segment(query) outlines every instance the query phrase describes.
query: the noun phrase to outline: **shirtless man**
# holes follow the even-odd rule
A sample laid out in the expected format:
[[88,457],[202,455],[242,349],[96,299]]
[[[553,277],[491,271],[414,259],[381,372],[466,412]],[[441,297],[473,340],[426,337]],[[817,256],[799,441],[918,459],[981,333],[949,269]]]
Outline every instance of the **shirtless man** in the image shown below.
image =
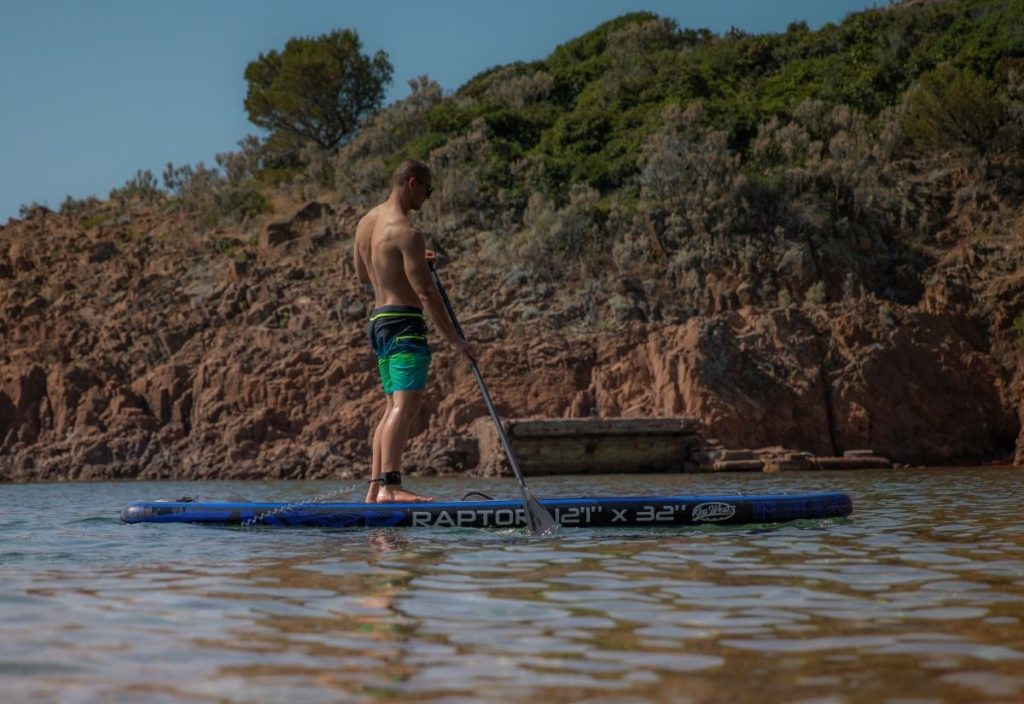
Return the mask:
[[355,270],[361,283],[372,284],[376,305],[370,317],[369,331],[370,343],[376,356],[383,389],[387,399],[385,412],[374,432],[372,442],[372,473],[365,502],[372,503],[433,500],[402,488],[400,470],[410,425],[418,412],[424,395],[431,355],[426,338],[424,308],[432,322],[455,351],[472,359],[473,347],[459,336],[448,316],[441,297],[430,275],[428,260],[433,261],[433,253],[426,250],[424,234],[407,219],[409,211],[420,209],[433,192],[431,172],[426,165],[414,160],[406,160],[394,172],[391,191],[387,200],[374,208],[361,219],[357,226],[354,251]]

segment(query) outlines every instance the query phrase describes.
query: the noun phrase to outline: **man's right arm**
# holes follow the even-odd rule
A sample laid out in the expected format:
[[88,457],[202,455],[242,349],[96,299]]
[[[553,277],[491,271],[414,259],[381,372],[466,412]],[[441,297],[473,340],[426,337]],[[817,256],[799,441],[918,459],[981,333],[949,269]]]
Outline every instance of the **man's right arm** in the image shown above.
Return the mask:
[[454,350],[472,358],[476,357],[472,346],[459,335],[449,317],[440,294],[430,275],[426,257],[425,240],[421,231],[411,227],[410,237],[403,238],[402,254],[405,273],[414,291],[419,298],[431,319]]

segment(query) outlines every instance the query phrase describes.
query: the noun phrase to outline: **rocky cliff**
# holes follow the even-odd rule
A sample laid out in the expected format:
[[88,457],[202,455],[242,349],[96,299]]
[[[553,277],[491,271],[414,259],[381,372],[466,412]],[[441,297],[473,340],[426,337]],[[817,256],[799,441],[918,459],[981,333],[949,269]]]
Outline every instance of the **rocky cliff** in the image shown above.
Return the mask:
[[[349,256],[358,211],[343,200],[294,203],[289,215],[204,231],[156,206],[104,207],[87,220],[40,209],[0,229],[0,480],[45,481],[111,478],[351,478],[367,471],[369,436],[383,403],[363,328],[370,299],[356,281]],[[904,463],[1024,462],[1024,379],[1019,362],[1024,329],[1023,218],[1016,215],[1000,236],[961,236],[937,255],[917,304],[900,305],[865,296],[851,302],[758,307],[739,304],[672,320],[642,320],[614,305],[601,305],[585,324],[564,302],[556,285],[530,289],[521,277],[455,252],[442,272],[468,335],[481,347],[481,367],[503,415],[560,417],[692,415],[702,419],[705,434],[729,446],[787,445],[825,455],[865,446]],[[474,422],[487,415],[471,374],[444,349],[437,350],[425,408],[412,434],[409,471],[441,474],[479,471]],[[636,305],[656,304],[644,293]]]

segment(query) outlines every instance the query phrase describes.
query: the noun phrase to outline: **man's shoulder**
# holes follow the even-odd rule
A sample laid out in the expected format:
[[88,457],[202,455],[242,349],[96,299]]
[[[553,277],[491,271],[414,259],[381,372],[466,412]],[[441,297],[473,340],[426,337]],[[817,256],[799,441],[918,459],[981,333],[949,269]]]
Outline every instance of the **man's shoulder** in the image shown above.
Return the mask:
[[406,219],[397,217],[383,222],[384,227],[390,236],[403,240],[419,238],[423,236],[422,231]]
[[364,214],[359,220],[357,224],[357,230],[360,230],[372,227],[377,220],[379,212],[379,206],[376,206]]

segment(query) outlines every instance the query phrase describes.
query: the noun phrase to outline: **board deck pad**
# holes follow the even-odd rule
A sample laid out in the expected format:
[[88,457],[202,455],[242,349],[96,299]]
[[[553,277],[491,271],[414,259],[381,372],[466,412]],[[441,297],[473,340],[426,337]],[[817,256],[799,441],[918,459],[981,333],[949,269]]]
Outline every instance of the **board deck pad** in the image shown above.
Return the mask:
[[[375,504],[334,502],[324,503],[223,502],[189,500],[136,502],[123,507],[120,517],[125,523],[192,523],[231,526],[311,527],[318,528],[379,527],[424,527],[501,528],[525,527],[525,520],[522,500],[500,500]],[[846,494],[835,492],[761,495],[698,495],[631,497],[549,498],[539,501],[563,527],[669,526],[715,524],[751,524],[845,517],[852,513],[852,501]]]

